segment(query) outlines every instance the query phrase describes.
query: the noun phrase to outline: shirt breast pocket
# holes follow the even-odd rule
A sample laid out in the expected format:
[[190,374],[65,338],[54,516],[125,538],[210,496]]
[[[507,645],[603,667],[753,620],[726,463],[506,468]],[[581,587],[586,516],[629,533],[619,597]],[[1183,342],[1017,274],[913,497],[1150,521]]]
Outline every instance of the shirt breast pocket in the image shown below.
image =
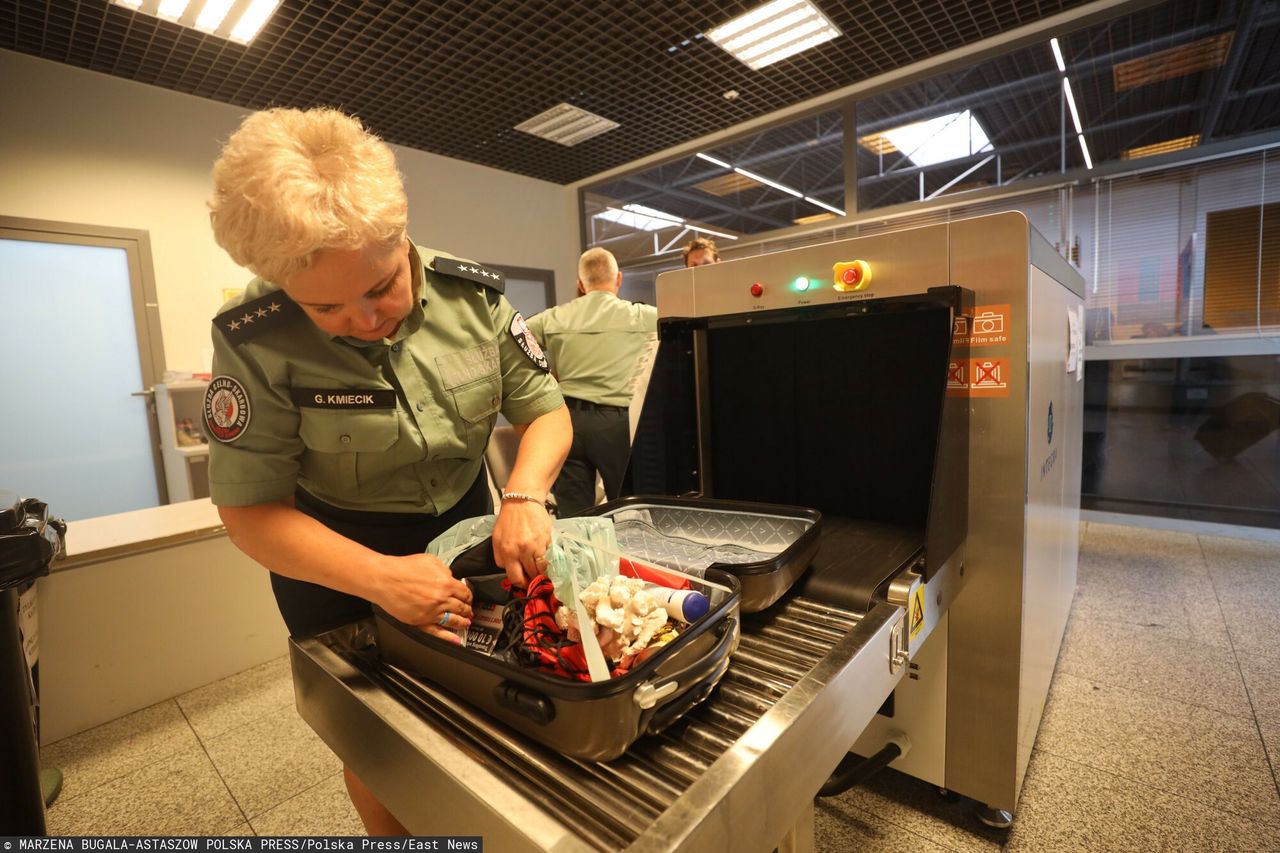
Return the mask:
[[478,458],[483,452],[501,406],[502,394],[501,376],[495,373],[481,379],[447,389],[458,418],[457,426],[463,436],[469,458]]
[[361,486],[367,486],[392,473],[397,467],[392,449],[399,437],[399,420],[395,409],[353,410],[313,408],[301,408],[300,414],[299,436],[307,449],[302,462],[302,474],[326,490],[332,490],[347,497],[354,497]]

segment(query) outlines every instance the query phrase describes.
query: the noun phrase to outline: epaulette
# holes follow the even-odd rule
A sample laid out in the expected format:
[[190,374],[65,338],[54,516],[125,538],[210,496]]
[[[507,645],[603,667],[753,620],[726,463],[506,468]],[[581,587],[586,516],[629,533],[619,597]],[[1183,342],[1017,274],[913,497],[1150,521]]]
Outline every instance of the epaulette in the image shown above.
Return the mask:
[[232,345],[242,344],[267,331],[281,326],[304,315],[302,309],[281,291],[273,291],[256,299],[245,302],[214,317],[214,325]]
[[505,293],[505,276],[501,271],[489,269],[474,263],[437,255],[433,260],[431,266],[436,272],[469,280],[483,285],[499,293]]

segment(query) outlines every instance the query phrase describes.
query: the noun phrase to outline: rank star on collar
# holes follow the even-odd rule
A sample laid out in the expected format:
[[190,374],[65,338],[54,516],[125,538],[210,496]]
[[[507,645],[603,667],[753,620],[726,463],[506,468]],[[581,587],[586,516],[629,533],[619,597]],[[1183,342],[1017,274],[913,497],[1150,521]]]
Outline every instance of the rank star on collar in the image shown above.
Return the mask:
[[247,313],[240,318],[246,324],[250,324],[254,321],[255,317],[252,313]]

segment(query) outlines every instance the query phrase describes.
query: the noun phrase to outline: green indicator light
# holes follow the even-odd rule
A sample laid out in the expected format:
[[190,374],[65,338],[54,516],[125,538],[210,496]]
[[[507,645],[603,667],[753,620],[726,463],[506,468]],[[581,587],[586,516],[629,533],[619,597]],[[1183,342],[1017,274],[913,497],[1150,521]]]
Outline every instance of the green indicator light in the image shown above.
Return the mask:
[[794,280],[793,286],[796,291],[803,292],[808,290],[810,286],[810,282],[808,278],[803,276],[800,276]]

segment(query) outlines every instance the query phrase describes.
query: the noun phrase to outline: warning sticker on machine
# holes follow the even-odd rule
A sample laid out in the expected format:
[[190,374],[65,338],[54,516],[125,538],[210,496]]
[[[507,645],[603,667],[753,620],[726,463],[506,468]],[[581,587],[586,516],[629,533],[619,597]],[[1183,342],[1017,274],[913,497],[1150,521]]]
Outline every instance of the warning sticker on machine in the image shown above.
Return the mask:
[[956,344],[977,347],[1004,344],[1009,342],[1011,306],[1007,304],[976,306],[973,317],[960,316],[956,318],[953,330],[953,337]]
[[910,638],[914,639],[923,627],[925,619],[925,584],[918,585],[912,595],[909,618],[910,630]]
[[953,361],[949,363],[947,372],[946,393],[948,397],[1008,397],[1010,392],[1012,363],[1010,359],[993,357]]

